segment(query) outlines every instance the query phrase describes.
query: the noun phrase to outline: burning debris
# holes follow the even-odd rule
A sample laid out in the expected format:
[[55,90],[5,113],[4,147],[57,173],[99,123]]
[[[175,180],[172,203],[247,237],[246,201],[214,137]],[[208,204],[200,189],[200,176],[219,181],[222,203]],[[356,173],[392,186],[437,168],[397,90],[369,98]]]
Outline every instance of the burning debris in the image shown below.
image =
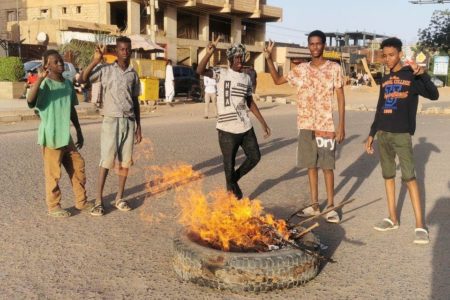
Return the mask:
[[161,166],[151,166],[146,169],[146,175],[147,179],[146,187],[148,192],[153,195],[169,190],[178,186],[183,185],[202,178],[202,174],[198,171],[193,170],[191,165],[184,163],[177,163],[169,165]]

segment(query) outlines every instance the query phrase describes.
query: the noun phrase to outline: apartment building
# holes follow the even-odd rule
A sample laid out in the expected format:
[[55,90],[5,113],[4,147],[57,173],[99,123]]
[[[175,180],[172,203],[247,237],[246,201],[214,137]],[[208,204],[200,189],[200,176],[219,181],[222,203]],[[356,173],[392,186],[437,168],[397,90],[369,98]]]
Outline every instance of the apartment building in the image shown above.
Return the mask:
[[97,35],[116,34],[150,34],[154,29],[156,37],[156,42],[165,48],[165,56],[181,64],[191,65],[198,62],[203,56],[208,42],[219,35],[223,37],[212,63],[217,64],[226,64],[225,49],[233,43],[240,42],[245,44],[250,53],[249,64],[254,64],[256,71],[264,71],[264,59],[262,54],[265,38],[266,23],[280,20],[282,16],[282,8],[269,6],[265,0],[155,0],[155,26],[150,26],[150,0],[1,0],[0,5],[0,39],[4,39],[32,44],[47,43],[55,46],[68,42],[72,38],[91,40]]

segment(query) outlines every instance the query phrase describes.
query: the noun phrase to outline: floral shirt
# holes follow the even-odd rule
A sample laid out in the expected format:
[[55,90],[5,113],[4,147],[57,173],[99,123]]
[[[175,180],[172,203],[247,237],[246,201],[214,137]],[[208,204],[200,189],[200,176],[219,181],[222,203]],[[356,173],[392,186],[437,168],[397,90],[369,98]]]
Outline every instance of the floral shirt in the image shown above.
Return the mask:
[[290,85],[297,87],[298,94],[298,98],[297,109],[298,107],[297,123],[298,129],[304,129],[329,132],[335,132],[332,113],[332,102],[335,89],[343,87],[344,80],[340,65],[334,62],[326,61],[323,65],[317,68],[308,63],[303,63],[298,65],[285,76]]

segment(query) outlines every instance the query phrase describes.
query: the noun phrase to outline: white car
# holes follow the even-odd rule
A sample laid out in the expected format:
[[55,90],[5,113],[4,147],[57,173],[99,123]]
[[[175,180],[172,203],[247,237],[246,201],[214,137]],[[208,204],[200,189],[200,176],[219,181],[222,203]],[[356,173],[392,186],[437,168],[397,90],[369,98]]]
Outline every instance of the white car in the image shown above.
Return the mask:
[[[64,78],[69,80],[73,82],[74,79],[77,72],[73,64],[72,63],[64,62],[64,70],[63,74],[62,74]],[[25,63],[24,64],[25,75],[23,79],[26,80],[27,73],[30,71],[33,72],[37,72],[37,71],[42,65],[42,61],[40,60],[33,60]]]

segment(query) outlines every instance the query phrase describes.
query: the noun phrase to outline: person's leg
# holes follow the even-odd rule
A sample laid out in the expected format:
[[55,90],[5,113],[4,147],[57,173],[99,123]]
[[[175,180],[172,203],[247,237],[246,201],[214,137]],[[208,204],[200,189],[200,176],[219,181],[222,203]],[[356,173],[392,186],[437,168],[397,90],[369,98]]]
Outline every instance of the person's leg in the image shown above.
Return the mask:
[[327,207],[334,207],[334,171],[331,169],[325,169],[323,170],[325,185],[326,185],[327,201]]
[[209,93],[205,93],[205,101],[204,114],[204,118],[208,118],[209,112],[209,103],[211,99],[211,94]]
[[416,228],[425,228],[425,226],[423,220],[423,212],[421,204],[420,194],[418,185],[416,179],[414,179],[407,182],[406,183],[411,200],[415,216],[416,222]]
[[99,173],[97,183],[97,191],[96,196],[95,205],[103,205],[103,193],[104,187],[109,170],[101,166],[99,168]]
[[216,93],[213,93],[211,96],[211,100],[214,110],[214,114],[215,114],[214,116],[216,119],[218,115],[217,110],[217,97]]
[[310,198],[312,206],[314,210],[319,210],[318,195],[318,169],[316,168],[308,168],[308,176],[310,192]]
[[257,139],[253,128],[246,132],[243,136],[242,142],[241,146],[246,156],[245,160],[236,171],[235,176],[236,174],[235,180],[236,182],[256,166],[260,160],[261,156]]
[[396,179],[393,178],[389,179],[385,179],[385,186],[387,201],[388,206],[389,218],[394,224],[398,224],[398,220],[397,215],[395,197],[395,180]]
[[129,169],[127,168],[121,168],[118,175],[118,181],[119,187],[118,185],[118,190],[115,201],[116,203],[122,200],[123,198],[124,191]]
[[423,213],[420,196],[419,187],[416,180],[411,136],[407,133],[402,134],[397,134],[396,137],[394,147],[397,154],[399,158],[399,162],[402,174],[402,179],[403,183],[407,185],[408,190],[413,208],[415,216],[416,228],[424,228]]
[[395,198],[395,185],[396,165],[395,158],[396,154],[393,145],[394,139],[394,135],[391,133],[379,131],[377,134],[380,157],[380,163],[382,171],[383,178],[385,179],[385,186],[387,201],[389,216],[394,225],[398,225],[398,220],[397,216]]
[[62,163],[68,174],[70,179],[75,198],[75,207],[78,209],[83,209],[87,203],[87,199],[85,187],[86,182],[85,167],[85,161],[75,147],[72,141],[70,143],[63,152]]
[[218,130],[219,143],[223,158],[223,163],[226,181],[226,187],[228,191],[233,191],[234,185],[236,183],[235,178],[235,157],[242,139],[241,135],[229,133],[224,131]]
[[61,192],[58,183],[61,176],[61,161],[62,151],[59,149],[52,149],[47,147],[43,147],[44,170],[45,178],[46,199],[47,207],[49,212],[60,209]]

